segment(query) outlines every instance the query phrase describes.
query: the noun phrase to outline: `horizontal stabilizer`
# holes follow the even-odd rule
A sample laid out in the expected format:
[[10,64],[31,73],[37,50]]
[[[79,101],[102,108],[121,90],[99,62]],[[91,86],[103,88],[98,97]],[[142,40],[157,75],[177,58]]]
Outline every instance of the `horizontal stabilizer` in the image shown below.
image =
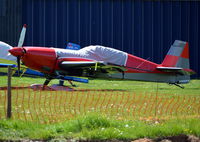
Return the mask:
[[157,67],[158,70],[169,70],[173,71],[182,70],[182,68],[178,67]]
[[176,73],[182,75],[190,75],[195,73],[191,70],[190,69],[187,71],[182,68],[178,67],[158,67],[155,69],[165,72]]
[[176,67],[157,67],[156,69],[164,72],[177,73],[178,74],[185,75],[185,73],[182,68]]

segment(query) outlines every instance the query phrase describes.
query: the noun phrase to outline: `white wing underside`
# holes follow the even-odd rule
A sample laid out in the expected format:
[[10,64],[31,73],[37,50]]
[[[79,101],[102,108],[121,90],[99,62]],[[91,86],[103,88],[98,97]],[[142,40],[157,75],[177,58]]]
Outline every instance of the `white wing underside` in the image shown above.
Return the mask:
[[16,61],[17,59],[17,58],[11,55],[8,51],[8,50],[13,48],[13,47],[5,43],[0,41],[0,58],[3,59],[12,61]]

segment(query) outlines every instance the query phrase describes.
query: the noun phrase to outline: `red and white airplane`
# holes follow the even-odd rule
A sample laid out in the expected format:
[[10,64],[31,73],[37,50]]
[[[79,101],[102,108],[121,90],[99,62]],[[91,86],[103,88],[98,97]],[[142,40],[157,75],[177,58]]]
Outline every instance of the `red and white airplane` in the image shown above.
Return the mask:
[[189,64],[189,46],[187,42],[176,40],[171,47],[166,56],[161,64],[158,64],[141,58],[115,49],[101,46],[91,46],[85,47],[79,50],[74,50],[55,48],[44,47],[22,46],[23,45],[26,29],[25,24],[21,33],[19,42],[17,47],[12,47],[2,42],[0,44],[0,49],[5,49],[10,52],[13,56],[7,54],[6,58],[10,57],[11,58],[17,57],[18,67],[20,70],[20,59],[24,65],[31,69],[36,70],[45,74],[46,80],[43,86],[48,85],[51,79],[62,79],[66,76],[72,76],[89,77],[109,79],[113,78],[118,79],[123,79],[145,81],[158,82],[162,82],[176,85],[182,87],[178,84],[188,83],[190,79],[190,75],[195,73],[190,69]]

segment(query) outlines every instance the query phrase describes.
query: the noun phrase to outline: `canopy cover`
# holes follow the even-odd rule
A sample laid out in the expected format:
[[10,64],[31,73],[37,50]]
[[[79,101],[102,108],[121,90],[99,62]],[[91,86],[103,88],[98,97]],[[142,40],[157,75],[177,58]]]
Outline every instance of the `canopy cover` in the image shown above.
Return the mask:
[[59,58],[84,58],[92,60],[101,61],[103,61],[107,63],[110,63],[122,66],[125,66],[126,64],[128,54],[125,52],[115,49],[107,47],[96,45],[92,45],[83,48],[79,50],[75,50],[63,49],[55,48],[56,53]]

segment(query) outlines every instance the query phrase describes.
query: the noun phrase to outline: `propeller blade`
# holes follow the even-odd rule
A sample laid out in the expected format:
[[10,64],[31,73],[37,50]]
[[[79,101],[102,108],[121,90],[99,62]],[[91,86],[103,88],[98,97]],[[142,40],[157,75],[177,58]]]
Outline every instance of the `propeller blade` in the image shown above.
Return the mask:
[[24,42],[26,32],[26,28],[27,26],[28,25],[24,24],[21,32],[18,44],[18,47],[22,47],[22,46]]
[[18,72],[18,76],[20,76],[20,56],[18,56],[17,59]]

